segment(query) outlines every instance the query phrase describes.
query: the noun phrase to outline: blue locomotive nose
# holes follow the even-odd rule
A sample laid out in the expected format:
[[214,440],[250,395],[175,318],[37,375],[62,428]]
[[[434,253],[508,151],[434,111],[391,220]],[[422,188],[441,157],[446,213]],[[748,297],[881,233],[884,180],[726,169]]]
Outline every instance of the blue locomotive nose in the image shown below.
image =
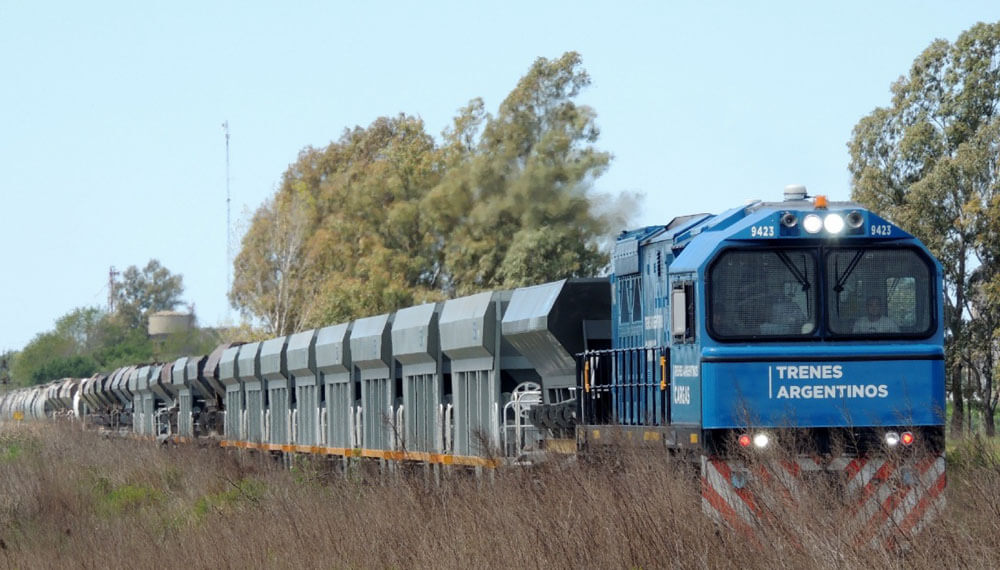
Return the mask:
[[[809,199],[803,186],[788,186],[783,202],[755,202],[714,216],[706,214],[678,217],[665,226],[651,226],[620,234],[613,255],[612,351],[589,355],[586,367],[595,376],[581,409],[582,423],[664,427],[664,438],[689,444],[701,436],[701,444],[719,439],[711,432],[767,428],[878,430],[890,426],[941,428],[944,422],[944,366],[941,268],[923,245],[911,235],[858,204]],[[678,430],[689,430],[690,438],[678,437]]]
[[858,425],[881,426],[907,425],[912,426],[941,425],[944,420],[944,363],[941,354],[926,353],[927,360],[889,359],[888,355],[871,355],[871,360],[837,361],[833,355],[828,362],[782,360],[740,363],[741,355],[716,352],[703,364],[703,425],[705,429],[738,429],[750,426],[787,428],[804,427],[853,427]]

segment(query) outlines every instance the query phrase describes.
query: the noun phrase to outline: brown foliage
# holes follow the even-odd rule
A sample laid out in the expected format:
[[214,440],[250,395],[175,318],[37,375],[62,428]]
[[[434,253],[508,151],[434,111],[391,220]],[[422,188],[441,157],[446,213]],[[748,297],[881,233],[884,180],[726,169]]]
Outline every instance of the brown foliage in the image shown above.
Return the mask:
[[423,568],[552,567],[556,568],[905,567],[996,567],[1000,550],[1000,468],[990,454],[964,453],[951,471],[947,515],[903,552],[874,551],[838,540],[836,521],[786,520],[783,526],[802,529],[807,548],[795,548],[765,535],[763,547],[716,527],[701,513],[696,474],[688,465],[665,457],[625,453],[593,462],[554,463],[542,468],[505,468],[481,479],[462,471],[449,471],[436,486],[424,466],[410,466],[391,475],[362,477],[357,466],[344,473],[323,461],[296,460],[291,470],[268,458],[230,453],[212,446],[157,447],[147,442],[108,438],[70,426],[48,426],[44,429],[4,427],[0,433],[0,567],[266,567]]

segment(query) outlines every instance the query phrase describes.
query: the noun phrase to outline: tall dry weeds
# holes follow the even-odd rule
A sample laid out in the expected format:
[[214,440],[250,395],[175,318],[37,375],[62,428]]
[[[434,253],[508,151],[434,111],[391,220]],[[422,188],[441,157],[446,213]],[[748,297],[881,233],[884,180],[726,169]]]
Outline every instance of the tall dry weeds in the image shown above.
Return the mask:
[[[949,473],[948,509],[943,518],[904,551],[876,551],[847,540],[837,522],[824,517],[822,508],[801,509],[766,533],[760,546],[716,526],[701,513],[697,473],[688,464],[632,450],[590,461],[554,461],[540,468],[505,468],[480,478],[467,471],[445,471],[437,485],[432,472],[420,465],[397,469],[393,475],[377,476],[358,464],[342,472],[339,462],[296,460],[291,470],[268,458],[197,446],[158,447],[147,442],[107,438],[66,424],[40,427],[8,426],[0,430],[0,565],[13,568],[67,567],[98,568],[154,567],[463,568],[515,567],[538,568],[850,568],[997,567],[1000,560],[1000,465],[990,450],[962,449]],[[830,500],[817,492],[813,505]]]

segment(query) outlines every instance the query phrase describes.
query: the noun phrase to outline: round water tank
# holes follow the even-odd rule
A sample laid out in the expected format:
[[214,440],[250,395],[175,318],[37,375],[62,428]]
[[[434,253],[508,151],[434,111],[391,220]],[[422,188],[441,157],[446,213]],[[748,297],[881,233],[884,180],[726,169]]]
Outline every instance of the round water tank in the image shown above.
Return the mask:
[[185,313],[174,311],[161,311],[149,315],[148,335],[153,336],[158,336],[171,334],[188,331],[193,327],[194,315],[190,313]]

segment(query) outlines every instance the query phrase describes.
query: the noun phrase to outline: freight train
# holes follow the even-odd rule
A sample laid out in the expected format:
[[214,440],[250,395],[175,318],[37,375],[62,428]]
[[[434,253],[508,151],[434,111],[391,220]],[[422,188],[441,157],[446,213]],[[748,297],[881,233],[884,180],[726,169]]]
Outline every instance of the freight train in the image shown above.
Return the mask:
[[944,500],[944,348],[941,267],[923,244],[904,230],[857,204],[808,197],[803,186],[789,186],[782,202],[752,202],[717,215],[697,214],[619,234],[613,249],[610,277],[565,280],[507,291],[489,291],[258,342],[221,345],[209,355],[184,357],[172,362],[132,366],[84,379],[68,379],[8,393],[0,401],[0,415],[6,419],[69,415],[111,430],[180,441],[215,437],[221,445],[284,454],[315,454],[357,460],[493,467],[504,462],[531,462],[541,454],[605,451],[623,443],[667,450],[699,464],[703,510],[723,524],[748,533],[823,476],[839,481],[851,510],[873,542],[912,536],[942,508]]

